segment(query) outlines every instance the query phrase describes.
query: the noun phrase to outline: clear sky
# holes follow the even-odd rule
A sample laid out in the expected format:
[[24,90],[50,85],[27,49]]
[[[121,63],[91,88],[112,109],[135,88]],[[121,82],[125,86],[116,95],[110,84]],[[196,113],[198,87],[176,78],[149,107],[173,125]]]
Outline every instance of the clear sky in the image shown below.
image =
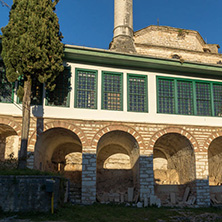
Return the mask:
[[[219,44],[222,48],[222,0],[134,0],[134,32],[150,25],[157,25],[157,21],[159,18],[159,24],[162,25],[199,31],[205,41],[210,44]],[[111,40],[113,35],[114,11],[114,0],[61,0],[57,6],[56,12],[59,18],[60,26],[64,37],[63,42],[69,44],[107,49]],[[9,11],[7,8],[0,5],[0,27],[7,25]],[[7,4],[12,5],[13,0],[4,0]],[[219,51],[222,52],[221,48]]]

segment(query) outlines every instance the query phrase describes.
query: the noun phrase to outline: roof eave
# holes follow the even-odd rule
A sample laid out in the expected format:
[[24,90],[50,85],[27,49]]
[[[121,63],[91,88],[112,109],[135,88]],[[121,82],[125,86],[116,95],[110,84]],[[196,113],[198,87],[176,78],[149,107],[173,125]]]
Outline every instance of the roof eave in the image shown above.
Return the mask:
[[177,73],[205,75],[211,75],[218,76],[222,77],[222,66],[218,65],[206,64],[195,63],[189,62],[182,62],[169,59],[164,59],[147,56],[142,56],[137,54],[133,54],[112,52],[108,50],[103,50],[99,49],[82,47],[76,46],[65,45],[64,50],[65,55],[65,59],[71,60],[76,62],[80,62],[97,64],[111,66],[116,66],[130,69],[151,70],[172,73],[176,72]]

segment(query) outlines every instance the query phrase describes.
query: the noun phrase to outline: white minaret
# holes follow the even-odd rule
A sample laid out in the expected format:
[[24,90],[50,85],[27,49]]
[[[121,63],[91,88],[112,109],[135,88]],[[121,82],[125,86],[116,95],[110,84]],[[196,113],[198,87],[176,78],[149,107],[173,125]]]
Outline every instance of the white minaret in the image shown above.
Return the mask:
[[114,15],[114,34],[113,39],[110,45],[110,49],[114,51],[122,52],[135,53],[136,51],[133,42],[133,4],[132,0],[115,0]]

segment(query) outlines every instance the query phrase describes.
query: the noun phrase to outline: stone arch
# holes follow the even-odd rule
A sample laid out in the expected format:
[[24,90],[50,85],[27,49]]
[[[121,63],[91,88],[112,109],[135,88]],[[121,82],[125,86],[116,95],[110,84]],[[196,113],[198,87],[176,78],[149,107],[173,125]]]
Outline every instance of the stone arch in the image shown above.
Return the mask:
[[167,204],[168,199],[170,192],[174,192],[178,199],[182,199],[186,188],[188,186],[192,194],[192,195],[196,195],[195,182],[196,175],[195,160],[195,153],[194,149],[197,150],[198,148],[197,142],[193,136],[188,132],[182,129],[174,127],[170,127],[162,130],[156,133],[151,139],[149,147],[153,152],[153,159],[154,185],[154,189],[155,193],[161,200],[162,204]]
[[203,148],[206,152],[208,150],[210,145],[213,140],[217,138],[222,136],[222,131],[218,131],[220,132],[215,132],[210,135],[206,140],[204,144]]
[[221,147],[222,141],[222,132],[214,132],[207,138],[204,144],[204,149],[207,153],[208,159],[208,172],[209,182],[210,188],[211,186],[210,193],[213,195],[217,195],[217,193],[222,191],[222,178],[221,174],[222,170],[222,163],[221,159],[222,155],[222,145]]
[[[58,128],[57,127],[66,129],[71,131],[76,134],[79,138],[81,142],[83,149],[88,145],[88,141],[83,131],[78,127],[71,123],[63,121],[54,121],[52,122],[51,122],[44,124],[44,129],[40,134],[39,136],[44,132],[47,130],[54,128]],[[35,131],[34,131],[29,140],[29,144],[35,146],[35,144],[37,140],[36,136],[37,132]]]
[[34,161],[34,167],[41,170],[45,171],[54,172],[60,172],[64,177],[69,179],[70,183],[70,188],[72,191],[75,187],[75,192],[73,192],[70,198],[74,202],[80,202],[81,196],[82,170],[82,143],[80,139],[81,135],[81,131],[78,131],[74,128],[69,125],[68,130],[67,127],[68,125],[62,124],[52,124],[49,126],[45,127],[46,130],[40,134],[37,141],[35,146]]
[[14,158],[18,158],[19,148],[19,142],[21,141],[21,137],[20,136],[21,132],[20,128],[21,128],[18,124],[11,120],[6,118],[5,119],[1,118],[0,119],[0,160],[3,161],[7,159],[12,157],[12,154]]
[[181,135],[185,137],[189,140],[193,147],[194,151],[198,152],[199,150],[199,146],[197,140],[187,131],[181,128],[174,127],[171,127],[160,130],[151,137],[148,147],[148,149],[153,151],[154,147],[155,144],[158,139],[164,135],[170,133],[176,133]]
[[126,126],[118,125],[112,125],[102,129],[96,136],[93,142],[96,147],[97,161],[97,182],[96,186],[97,196],[98,201],[106,201],[106,197],[108,197],[109,201],[114,201],[113,196],[116,196],[115,201],[120,201],[120,197],[122,194],[122,202],[126,193],[128,192],[128,187],[133,187],[135,195],[139,193],[139,163],[140,149],[143,148],[143,143],[142,139],[138,133],[134,130]]
[[141,136],[137,131],[132,128],[128,126],[122,125],[111,125],[107,126],[98,131],[92,140],[91,144],[91,148],[95,151],[96,154],[96,151],[98,144],[99,141],[102,136],[109,132],[116,131],[122,131],[128,133],[132,136],[134,137],[137,142],[139,146],[139,150],[144,150],[145,148],[145,146],[143,140]]
[[14,129],[18,136],[20,137],[21,135],[21,125],[10,119],[6,118],[0,118],[0,124],[3,124],[9,126]]

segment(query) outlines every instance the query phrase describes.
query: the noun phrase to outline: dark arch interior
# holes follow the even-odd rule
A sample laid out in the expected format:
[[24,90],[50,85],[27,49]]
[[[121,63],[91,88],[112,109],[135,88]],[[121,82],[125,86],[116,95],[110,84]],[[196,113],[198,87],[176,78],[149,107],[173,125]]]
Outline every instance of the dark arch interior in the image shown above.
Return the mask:
[[35,153],[35,167],[42,170],[47,171],[58,172],[58,171],[70,180],[70,191],[72,188],[74,195],[72,198],[72,202],[80,202],[81,196],[82,167],[82,147],[81,142],[77,135],[71,131],[63,128],[53,128],[41,134],[36,144]]
[[10,159],[11,157],[16,158],[18,157],[18,151],[19,143],[18,145],[19,140],[18,136],[16,132],[13,128],[9,126],[4,124],[0,124],[0,161],[3,161],[7,159]]
[[139,147],[137,142],[133,136],[125,132],[121,131],[113,131],[104,135],[99,141],[97,149],[97,197],[98,201],[103,202],[113,202],[111,201],[120,202],[121,200],[127,201],[127,196],[128,188],[134,188],[134,194],[138,193],[139,187],[138,189],[139,180],[138,182],[139,172],[139,166],[138,162],[139,154]]

